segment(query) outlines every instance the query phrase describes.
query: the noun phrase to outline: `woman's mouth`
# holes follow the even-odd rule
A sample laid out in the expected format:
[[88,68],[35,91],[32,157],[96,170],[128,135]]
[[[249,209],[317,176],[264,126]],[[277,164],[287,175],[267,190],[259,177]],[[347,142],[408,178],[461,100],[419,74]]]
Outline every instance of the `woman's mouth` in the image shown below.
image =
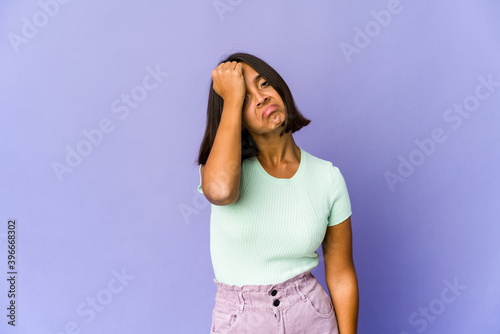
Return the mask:
[[265,108],[262,114],[262,120],[263,120],[278,108],[278,106],[273,104],[274,105],[270,105]]

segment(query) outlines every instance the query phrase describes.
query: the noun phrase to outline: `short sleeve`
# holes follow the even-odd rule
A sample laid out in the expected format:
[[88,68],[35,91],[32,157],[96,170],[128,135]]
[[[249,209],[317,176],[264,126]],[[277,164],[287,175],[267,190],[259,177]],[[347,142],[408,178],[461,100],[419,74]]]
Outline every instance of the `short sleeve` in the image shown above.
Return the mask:
[[202,187],[202,183],[201,168],[202,165],[200,163],[199,168],[199,178],[200,182],[198,188],[198,192],[203,193]]
[[330,213],[328,219],[328,227],[336,225],[346,220],[352,214],[351,209],[351,205],[349,196],[346,184],[344,179],[338,167],[331,165],[332,181],[331,185],[332,197],[332,205],[330,209]]

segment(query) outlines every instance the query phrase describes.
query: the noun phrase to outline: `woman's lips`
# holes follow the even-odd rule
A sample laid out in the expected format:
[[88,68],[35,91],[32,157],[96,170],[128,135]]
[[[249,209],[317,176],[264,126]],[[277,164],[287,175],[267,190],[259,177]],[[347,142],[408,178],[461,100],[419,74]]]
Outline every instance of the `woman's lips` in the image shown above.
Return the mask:
[[266,107],[263,112],[262,115],[262,120],[263,120],[270,114],[277,109],[278,106],[276,105],[271,105],[267,107]]

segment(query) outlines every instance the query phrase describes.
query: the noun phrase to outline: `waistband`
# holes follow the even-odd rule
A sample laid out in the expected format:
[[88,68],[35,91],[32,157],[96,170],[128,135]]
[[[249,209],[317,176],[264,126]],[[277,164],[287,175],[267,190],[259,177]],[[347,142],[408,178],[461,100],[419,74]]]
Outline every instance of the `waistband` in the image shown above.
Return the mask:
[[305,299],[308,294],[312,291],[318,282],[316,278],[310,271],[306,271],[281,283],[265,285],[245,285],[241,286],[233,285],[228,285],[217,281],[214,277],[214,282],[217,286],[217,292],[215,297],[216,305],[221,305],[232,308],[237,308],[241,313],[245,310],[266,311],[273,310],[275,313],[280,310]]

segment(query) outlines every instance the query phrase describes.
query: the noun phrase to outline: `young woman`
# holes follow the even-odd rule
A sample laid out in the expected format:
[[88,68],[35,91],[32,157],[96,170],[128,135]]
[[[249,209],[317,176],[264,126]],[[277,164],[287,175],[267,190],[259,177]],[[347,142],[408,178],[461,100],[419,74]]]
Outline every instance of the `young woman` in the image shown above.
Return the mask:
[[[338,168],[329,161],[318,158],[305,151],[295,143],[292,134],[310,122],[297,109],[288,86],[279,74],[263,60],[247,53],[236,53],[221,62],[213,71],[208,103],[206,131],[199,151],[200,179],[199,189],[211,204],[210,248],[217,289],[212,317],[211,333],[308,334],[331,333],[356,334],[358,311],[358,284],[352,256],[351,207],[345,181]],[[324,256],[326,281],[331,299],[311,272],[319,263],[319,255],[316,251],[321,244]]]

